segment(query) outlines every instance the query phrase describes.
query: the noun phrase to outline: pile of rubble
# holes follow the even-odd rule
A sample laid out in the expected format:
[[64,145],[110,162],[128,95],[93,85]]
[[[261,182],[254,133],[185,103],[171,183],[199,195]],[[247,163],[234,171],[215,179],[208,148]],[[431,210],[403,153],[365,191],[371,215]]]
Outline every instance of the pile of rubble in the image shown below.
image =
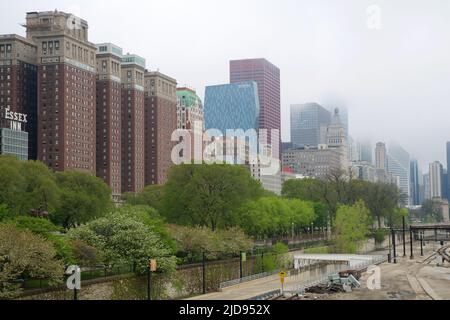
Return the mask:
[[351,292],[355,288],[359,288],[360,284],[359,280],[361,277],[361,272],[354,270],[348,270],[329,276],[328,283],[310,288],[306,290],[306,294],[331,294],[343,292]]

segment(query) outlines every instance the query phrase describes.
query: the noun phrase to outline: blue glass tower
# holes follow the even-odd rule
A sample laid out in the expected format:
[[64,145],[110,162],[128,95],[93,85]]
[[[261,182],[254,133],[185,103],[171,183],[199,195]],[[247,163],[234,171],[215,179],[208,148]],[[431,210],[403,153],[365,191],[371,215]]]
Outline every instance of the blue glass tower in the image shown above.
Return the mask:
[[257,82],[245,82],[230,84],[211,86],[206,87],[204,108],[205,124],[206,129],[218,129],[225,135],[228,130],[234,130],[241,129],[245,131],[252,129],[258,130],[259,124],[260,105],[259,103]]

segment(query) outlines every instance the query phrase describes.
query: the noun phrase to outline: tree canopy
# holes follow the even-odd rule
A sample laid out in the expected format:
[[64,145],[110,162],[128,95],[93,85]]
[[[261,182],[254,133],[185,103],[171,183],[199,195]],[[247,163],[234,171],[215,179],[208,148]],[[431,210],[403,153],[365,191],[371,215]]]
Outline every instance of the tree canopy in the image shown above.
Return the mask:
[[105,214],[110,209],[112,204],[111,199],[111,189],[99,178],[79,172],[71,171],[70,172],[56,173],[57,183],[60,189],[61,195],[59,204],[52,218],[54,222],[61,225],[66,228],[74,227],[92,220]]
[[147,270],[148,262],[149,258],[158,260],[158,267],[160,271],[169,272],[174,270],[176,261],[172,255],[171,250],[162,240],[158,234],[153,231],[143,222],[128,214],[124,214],[120,212],[114,211],[107,216],[97,219],[77,228],[72,228],[67,235],[74,240],[81,240],[89,245],[98,249],[104,254],[104,261],[107,265],[128,264],[132,262],[136,263],[137,271],[142,273]]
[[21,292],[18,286],[14,281],[21,278],[46,279],[52,284],[56,284],[61,281],[64,270],[62,263],[56,259],[56,252],[52,244],[28,230],[22,230],[10,224],[0,224],[0,298],[13,298]]
[[214,164],[212,165],[183,165],[171,167],[168,180],[164,191],[165,195],[162,213],[170,223],[193,226],[205,226],[215,230],[219,228],[226,228],[235,225],[236,218],[234,214],[239,206],[248,200],[256,199],[264,192],[259,182],[253,179],[247,169],[241,166],[223,165]]
[[336,246],[339,252],[346,253],[356,253],[359,245],[367,236],[369,232],[370,218],[370,213],[362,201],[358,201],[357,203],[351,206],[342,205],[338,209],[334,226],[336,234]]

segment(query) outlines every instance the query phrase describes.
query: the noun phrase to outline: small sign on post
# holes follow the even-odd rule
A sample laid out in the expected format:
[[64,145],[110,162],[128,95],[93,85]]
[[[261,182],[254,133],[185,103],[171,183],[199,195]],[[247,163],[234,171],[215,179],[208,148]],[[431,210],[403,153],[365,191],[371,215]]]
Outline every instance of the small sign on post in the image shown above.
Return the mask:
[[149,267],[151,272],[156,272],[157,270],[157,261],[155,259],[151,259],[149,262]]
[[280,280],[282,284],[285,282],[285,277],[286,279],[287,273],[283,271],[279,273]]
[[242,252],[241,255],[242,262],[246,262],[247,260],[247,256],[245,252]]
[[284,271],[281,271],[279,274],[280,280],[282,287],[282,293],[284,293],[284,287],[285,279],[287,275],[288,274]]

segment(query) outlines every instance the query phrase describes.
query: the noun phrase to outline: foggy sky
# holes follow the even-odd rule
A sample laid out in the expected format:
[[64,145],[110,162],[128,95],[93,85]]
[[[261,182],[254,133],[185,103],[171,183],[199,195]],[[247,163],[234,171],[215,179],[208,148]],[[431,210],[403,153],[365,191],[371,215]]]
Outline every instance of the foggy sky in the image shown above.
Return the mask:
[[[113,0],[21,0],[1,3],[0,34],[11,33],[25,34],[25,29],[18,24],[24,22],[26,11],[44,11],[57,9],[79,15],[89,22],[91,43],[111,42],[123,47],[124,51],[138,54],[146,58],[148,68],[160,71],[176,78],[180,86],[185,85],[195,88],[203,98],[205,85],[229,83],[228,61],[232,59],[265,57],[281,69],[282,83],[282,134],[284,142],[290,140],[289,108],[291,104],[314,102],[326,104],[344,100],[350,116],[350,133],[354,139],[370,139],[374,144],[378,141],[394,141],[403,146],[414,157],[418,158],[424,172],[428,171],[427,164],[438,159],[445,165],[445,143],[450,137],[450,1],[444,0],[307,0],[148,0],[144,1],[134,0],[123,1]],[[366,11],[369,5],[378,5],[381,10],[381,30],[370,30],[367,26],[368,15]]]

